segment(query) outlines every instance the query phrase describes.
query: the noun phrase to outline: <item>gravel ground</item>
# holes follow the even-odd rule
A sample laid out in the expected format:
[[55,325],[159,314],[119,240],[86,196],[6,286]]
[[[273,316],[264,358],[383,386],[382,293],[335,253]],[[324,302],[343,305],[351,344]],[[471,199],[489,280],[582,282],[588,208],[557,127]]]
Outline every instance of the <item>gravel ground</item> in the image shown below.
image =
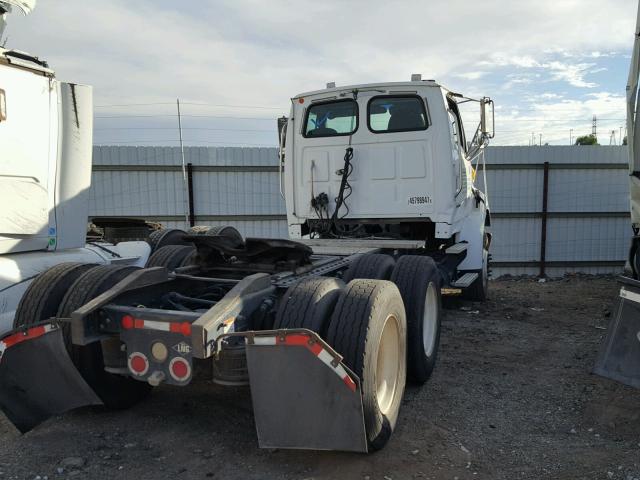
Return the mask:
[[52,419],[25,435],[20,435],[3,416],[0,420],[0,480],[9,479],[187,479],[360,479],[364,480],[437,479],[640,479],[640,392],[590,374],[616,292],[615,279],[598,277],[575,277],[542,283],[527,278],[492,281],[491,300],[483,306],[450,300],[445,316],[439,362],[432,380],[423,388],[408,388],[395,434],[385,449],[370,455],[323,452],[261,450],[257,448],[248,391],[198,384],[186,389],[161,387],[145,402],[126,412],[107,412],[87,408]]

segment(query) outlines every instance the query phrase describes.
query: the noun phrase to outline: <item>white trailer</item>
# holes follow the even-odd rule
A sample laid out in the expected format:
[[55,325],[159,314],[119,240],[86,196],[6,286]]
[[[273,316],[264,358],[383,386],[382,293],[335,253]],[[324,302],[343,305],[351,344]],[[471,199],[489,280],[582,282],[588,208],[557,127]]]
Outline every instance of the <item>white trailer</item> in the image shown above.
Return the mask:
[[[0,333],[12,329],[17,305],[32,279],[40,273],[62,262],[93,263],[100,264],[116,262],[144,266],[150,248],[143,242],[131,242],[115,245],[101,244],[87,245],[85,240],[88,221],[88,197],[91,179],[93,108],[91,87],[59,81],[47,63],[27,53],[0,47]],[[3,33],[7,15],[13,7],[29,14],[36,1],[0,1],[0,41]]]

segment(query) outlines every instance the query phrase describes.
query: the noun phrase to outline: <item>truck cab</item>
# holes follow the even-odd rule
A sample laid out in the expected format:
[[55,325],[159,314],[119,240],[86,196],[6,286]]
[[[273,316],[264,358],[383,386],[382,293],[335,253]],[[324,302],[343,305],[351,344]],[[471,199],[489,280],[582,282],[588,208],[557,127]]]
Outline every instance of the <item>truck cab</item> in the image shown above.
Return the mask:
[[295,239],[396,239],[420,241],[432,249],[446,248],[461,242],[468,243],[467,256],[459,267],[461,271],[483,269],[483,251],[488,249],[490,218],[487,194],[474,184],[476,170],[485,144],[492,135],[492,101],[486,97],[480,100],[481,121],[473,140],[467,142],[458,103],[472,100],[450,91],[432,80],[423,80],[415,74],[411,81],[338,87],[329,83],[326,89],[299,94],[292,98],[290,115],[281,131],[281,166],[284,172],[284,189],[290,238]]

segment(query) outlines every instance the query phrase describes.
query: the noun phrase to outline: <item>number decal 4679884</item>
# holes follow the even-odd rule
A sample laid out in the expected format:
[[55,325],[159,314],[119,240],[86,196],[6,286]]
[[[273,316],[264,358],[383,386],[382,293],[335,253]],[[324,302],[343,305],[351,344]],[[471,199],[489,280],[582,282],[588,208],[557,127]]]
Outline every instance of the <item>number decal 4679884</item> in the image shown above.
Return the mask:
[[432,204],[432,198],[428,195],[425,195],[421,196],[412,196],[408,197],[408,204],[411,205]]

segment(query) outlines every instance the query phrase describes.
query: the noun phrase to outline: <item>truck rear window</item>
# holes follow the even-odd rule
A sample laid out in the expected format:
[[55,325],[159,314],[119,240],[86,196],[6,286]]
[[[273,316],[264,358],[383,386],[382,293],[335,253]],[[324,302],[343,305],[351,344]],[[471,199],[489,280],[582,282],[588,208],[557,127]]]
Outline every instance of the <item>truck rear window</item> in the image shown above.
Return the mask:
[[377,96],[370,100],[368,106],[368,119],[369,129],[375,133],[397,132],[408,131],[425,130],[427,127],[427,119],[426,112],[423,100],[417,96]]
[[345,135],[349,135],[355,132],[358,127],[358,104],[352,99],[312,104],[308,109],[306,118],[304,136],[307,137],[324,137]]

